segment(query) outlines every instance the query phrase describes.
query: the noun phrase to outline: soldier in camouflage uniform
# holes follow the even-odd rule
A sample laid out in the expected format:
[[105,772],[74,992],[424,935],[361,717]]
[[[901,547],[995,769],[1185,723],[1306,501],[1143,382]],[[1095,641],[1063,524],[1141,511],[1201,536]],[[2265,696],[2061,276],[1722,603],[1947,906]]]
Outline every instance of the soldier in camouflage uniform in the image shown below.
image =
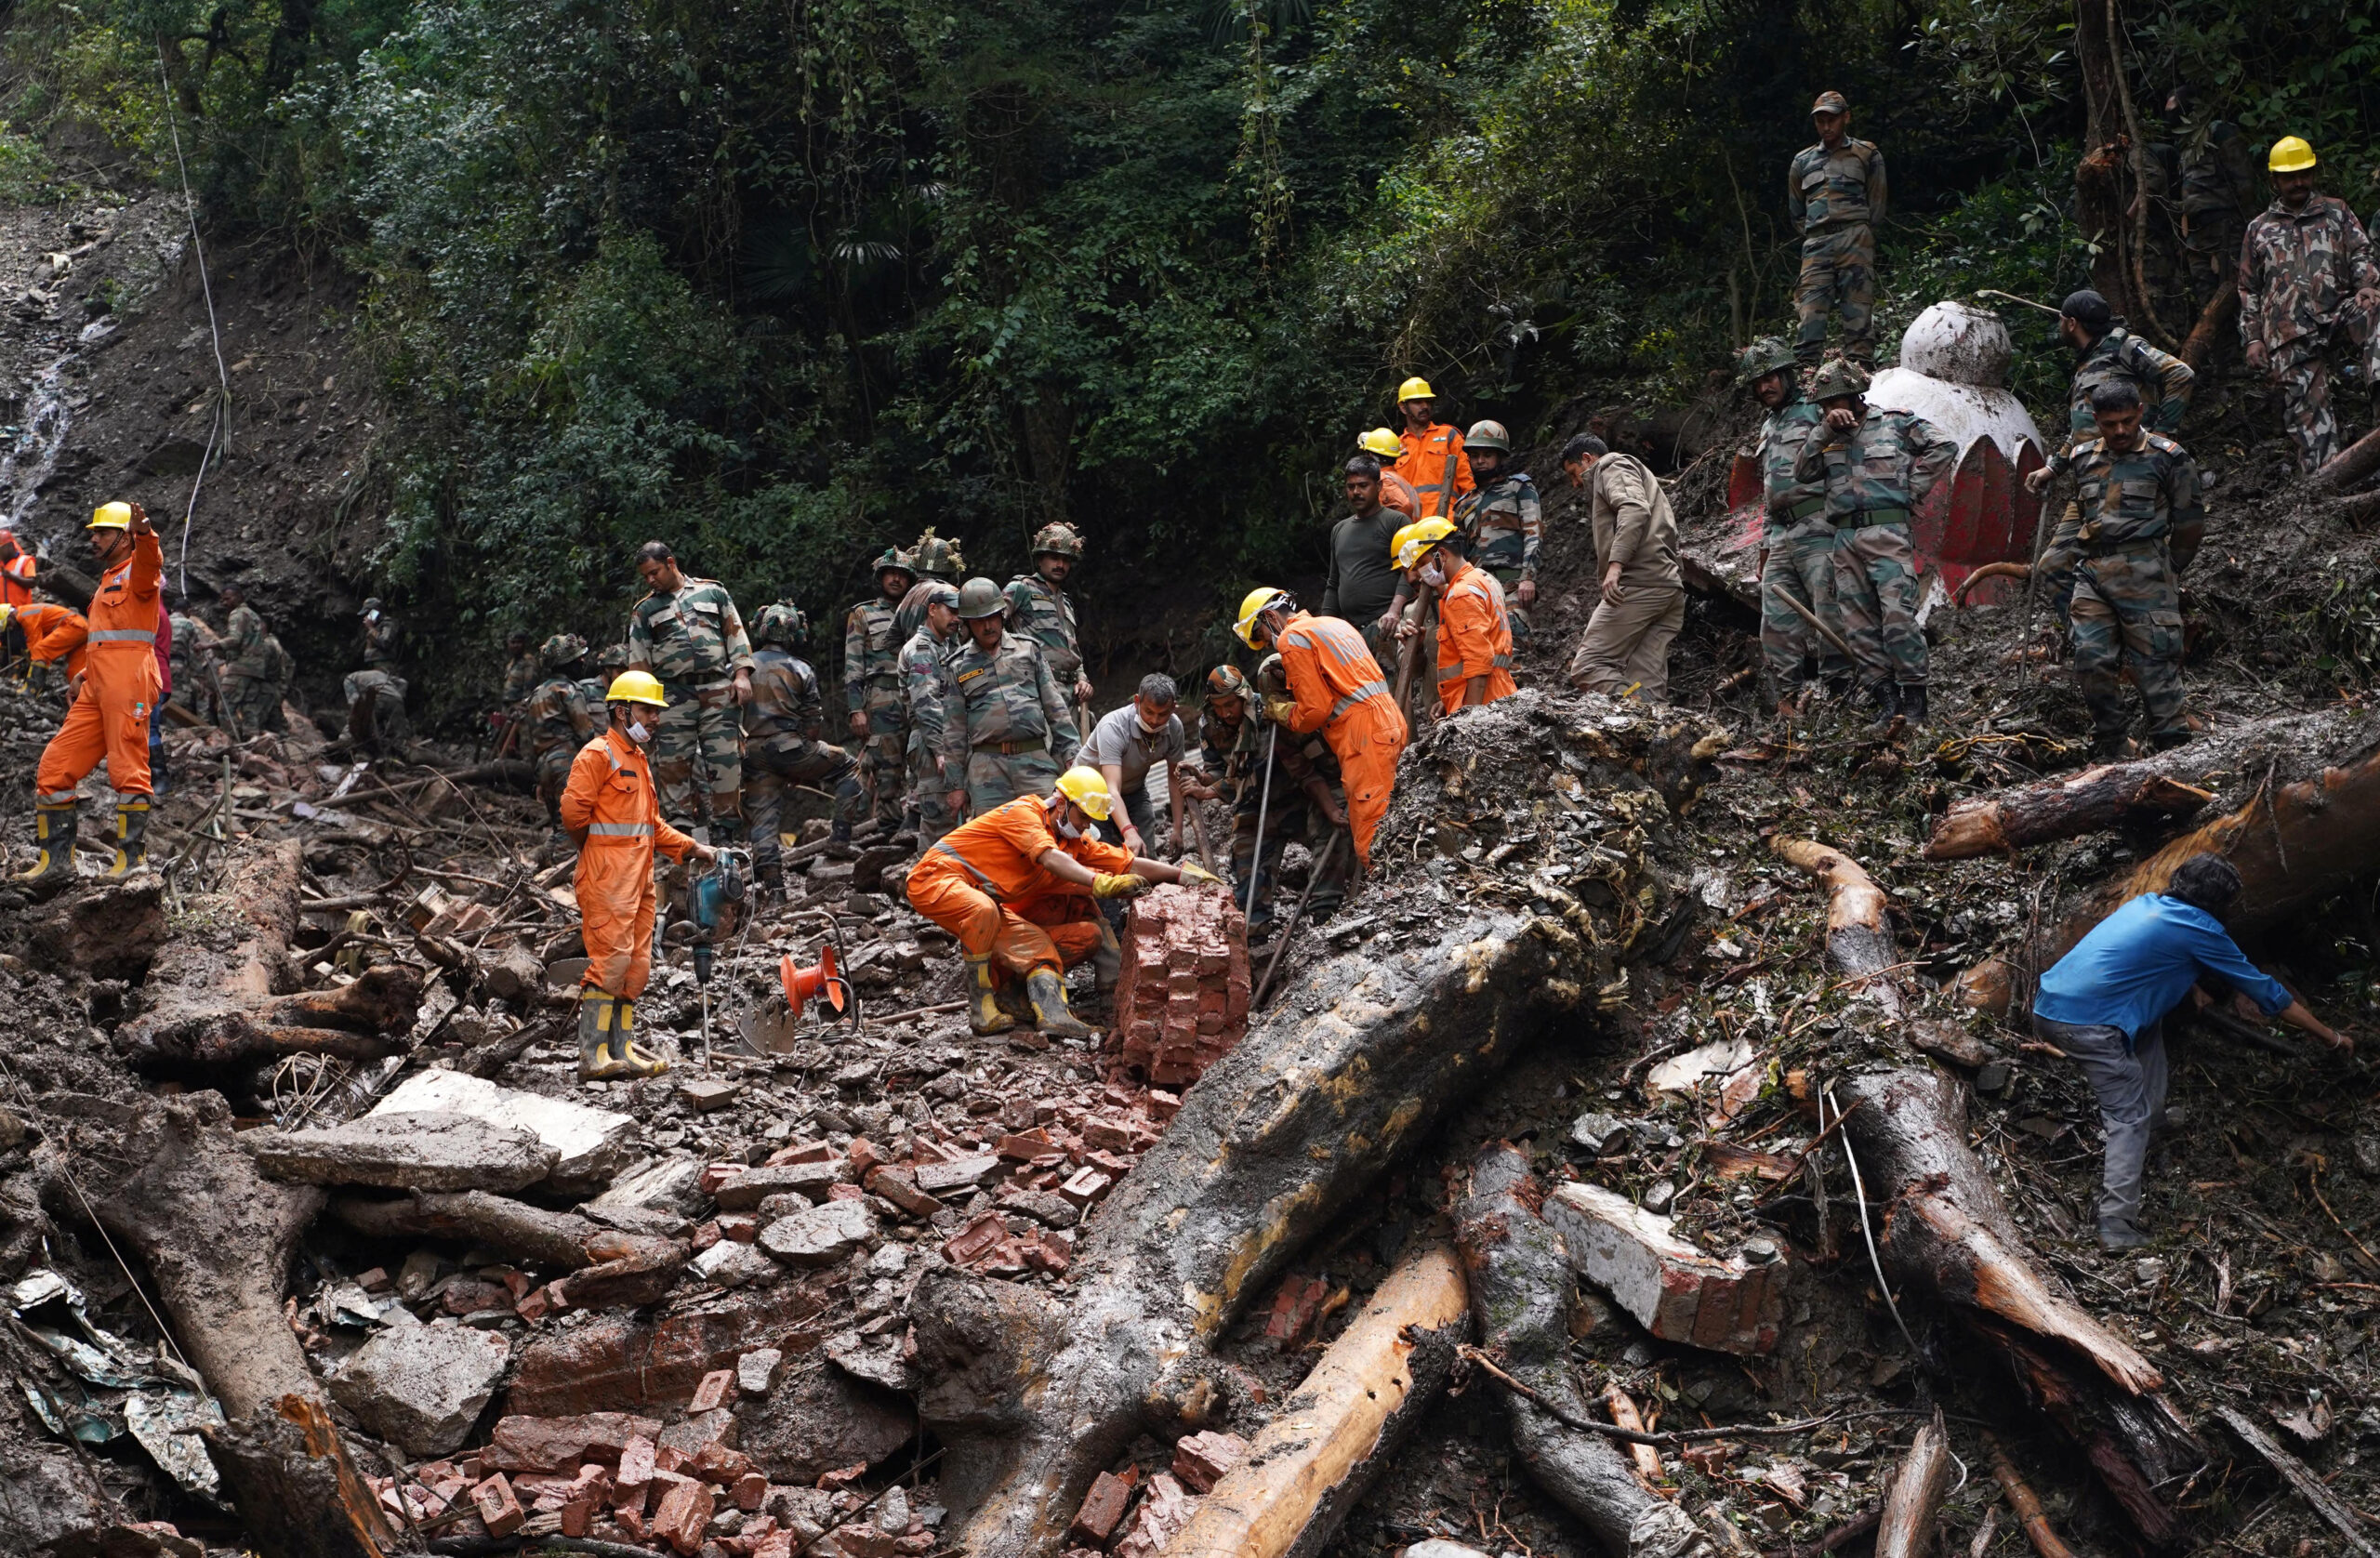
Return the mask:
[[172,690],[168,702],[184,707],[202,720],[219,723],[218,696],[222,688],[218,654],[218,640],[211,628],[186,606],[169,614],[172,646],[170,661]]
[[364,627],[363,656],[365,668],[394,672],[398,665],[400,630],[396,619],[387,612],[378,598],[370,598],[364,602],[359,614]]
[[723,585],[683,574],[667,544],[654,540],[639,548],[636,564],[650,592],[631,609],[628,636],[629,667],[648,670],[662,681],[669,702],[655,721],[650,763],[664,818],[683,831],[694,825],[694,779],[697,759],[710,772],[709,815],[723,825],[740,814],[741,764],[738,707],[751,699],[751,652],[740,613]]
[[1481,420],[1466,431],[1464,444],[1477,486],[1458,501],[1454,512],[1467,556],[1503,588],[1515,653],[1528,640],[1527,611],[1536,598],[1536,574],[1542,534],[1541,503],[1529,475],[1503,469],[1512,458],[1508,430],[1501,423]]
[[1780,339],[1766,337],[1747,348],[1739,360],[1738,382],[1748,385],[1767,412],[1761,428],[1756,456],[1764,483],[1763,537],[1760,572],[1761,640],[1765,667],[1779,715],[1790,717],[1799,697],[1816,677],[1835,683],[1848,679],[1850,666],[1788,601],[1799,601],[1840,636],[1834,604],[1833,559],[1836,534],[1827,511],[1824,482],[1800,478],[1795,471],[1804,446],[1818,429],[1823,414],[1818,404],[1802,394],[1792,350]]
[[964,561],[957,542],[939,537],[930,526],[908,554],[919,579],[904,598],[896,613],[894,625],[895,643],[905,644],[924,623],[926,586],[936,581],[957,587],[965,574]]
[[781,836],[787,791],[797,784],[829,790],[834,797],[831,839],[847,847],[866,805],[857,763],[845,750],[826,741],[824,705],[814,670],[791,652],[807,627],[801,614],[790,602],[780,602],[762,609],[755,622],[750,699],[744,711],[746,783],[745,799],[756,879],[774,896],[785,894]]
[[[2195,382],[2190,365],[2134,336],[2114,316],[2109,303],[2095,290],[2083,289],[2068,296],[2062,304],[2058,327],[2062,339],[2079,354],[2069,394],[2069,433],[2064,453],[2069,460],[2074,446],[2098,434],[2091,408],[2093,392],[2102,384],[2130,382],[2139,392],[2146,409],[2145,427],[2168,438],[2177,435]],[[2063,622],[2075,581],[2076,535],[2083,521],[2080,505],[2069,501],[2043,552],[2040,587]],[[2027,476],[2028,489],[2037,495],[2046,491],[2054,474],[2047,465]]]
[[1876,145],[1847,136],[1848,105],[1842,94],[1831,90],[1818,96],[1811,112],[1820,139],[1796,155],[1789,169],[1788,204],[1794,223],[1804,234],[1801,269],[1796,297],[1798,323],[1794,350],[1803,365],[1816,364],[1824,351],[1830,313],[1840,313],[1843,328],[1842,355],[1871,366],[1875,349],[1873,315],[1875,245],[1874,228],[1886,215],[1886,178],[1884,161]]
[[1793,474],[1803,482],[1824,482],[1828,515],[1837,530],[1833,557],[1836,616],[1882,727],[1898,714],[1919,726],[1927,720],[1928,645],[1915,616],[1920,593],[1911,531],[1911,513],[1953,467],[1958,446],[1920,416],[1867,405],[1868,374],[1852,363],[1836,360],[1820,369],[1810,392],[1825,410],[1819,431],[1805,442]]
[[2330,404],[2330,352],[2342,351],[2359,362],[2368,386],[2375,368],[2375,316],[2380,314],[2380,273],[2362,226],[2340,200],[2314,193],[2316,158],[2309,145],[2295,136],[2276,141],[2268,160],[2277,194],[2274,203],[2250,223],[2242,245],[2239,284],[2245,363],[2251,371],[2268,376],[2282,390],[2287,429],[2302,472],[2316,470],[2337,452],[2337,428]]
[[1093,690],[1084,671],[1076,609],[1064,586],[1083,555],[1084,538],[1069,523],[1056,522],[1042,527],[1033,537],[1032,555],[1034,572],[1014,576],[1004,591],[1010,610],[1008,627],[1038,641],[1060,686],[1078,707],[1078,731],[1087,740],[1090,733],[1089,707]]
[[965,818],[965,769],[949,761],[950,725],[959,703],[951,668],[963,639],[957,612],[959,591],[945,582],[935,580],[925,589],[925,622],[900,649],[898,663],[907,729],[908,793],[920,849],[930,847]]
[[2197,108],[2194,90],[2182,85],[2169,94],[2166,111],[2178,128],[2176,217],[2184,245],[2185,269],[2193,302],[2202,310],[2218,291],[2234,284],[2246,218],[2254,212],[2259,197],[2250,140],[2234,123],[2210,118],[2202,127],[2188,125]]
[[403,755],[410,741],[410,729],[403,704],[408,689],[404,680],[378,667],[368,667],[347,674],[341,688],[348,710],[347,736],[353,750],[379,754]]
[[575,634],[558,634],[546,640],[537,657],[547,674],[526,695],[522,715],[525,741],[536,768],[537,794],[546,806],[549,825],[560,828],[559,801],[577,752],[603,731],[608,720],[601,686],[588,680],[587,642]]
[[907,741],[899,661],[902,640],[896,636],[895,621],[899,606],[917,581],[911,558],[897,548],[887,548],[873,565],[879,596],[853,605],[845,620],[845,693],[850,733],[859,744],[863,785],[872,799],[873,813],[888,837],[899,828],[903,809],[903,779]]
[[1081,742],[1066,702],[1039,645],[1028,637],[1005,632],[1006,600],[992,580],[975,577],[962,587],[957,612],[972,640],[952,658],[949,675],[957,697],[938,751],[947,772],[964,765],[969,815],[978,815],[1016,796],[1048,793],[1061,772],[1072,765]]
[[245,738],[280,724],[279,668],[263,618],[246,602],[244,590],[237,584],[225,584],[219,593],[228,612],[221,641],[224,695],[238,737]]
[[2094,390],[2091,404],[2098,434],[2052,460],[2055,467],[2073,469],[2085,519],[2076,538],[2080,555],[2071,609],[2071,629],[2076,675],[2095,722],[2094,757],[2122,758],[2130,719],[2120,675],[2128,668],[2142,694],[2151,745],[2160,750],[2189,741],[2179,671],[2184,641],[2176,579],[2201,546],[2204,520],[2195,463],[2176,442],[2142,426],[2143,403],[2135,384],[2113,379]]

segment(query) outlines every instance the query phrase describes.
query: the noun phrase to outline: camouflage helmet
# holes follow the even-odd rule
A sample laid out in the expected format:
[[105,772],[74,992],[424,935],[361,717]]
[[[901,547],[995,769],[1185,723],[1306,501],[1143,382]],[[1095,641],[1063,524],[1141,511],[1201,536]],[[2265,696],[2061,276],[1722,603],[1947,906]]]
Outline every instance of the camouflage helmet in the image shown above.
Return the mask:
[[970,578],[959,590],[956,611],[960,619],[971,621],[1001,615],[1007,610],[1007,602],[998,585],[987,577]]
[[607,671],[616,671],[628,665],[628,651],[625,644],[616,642],[607,646],[597,654],[598,667]]
[[1082,557],[1085,544],[1082,535],[1072,525],[1059,521],[1043,527],[1032,537],[1031,553],[1036,558],[1045,554],[1057,555],[1078,562]]
[[558,669],[584,657],[588,650],[588,643],[580,635],[562,633],[550,637],[540,646],[539,656],[549,669]]
[[1790,346],[1780,337],[1771,336],[1754,340],[1738,355],[1735,383],[1739,387],[1747,387],[1774,373],[1796,369],[1797,361]]
[[753,626],[752,640],[757,644],[775,643],[789,646],[799,641],[806,633],[808,626],[806,615],[791,602],[782,601],[760,609]]
[[918,572],[911,554],[895,546],[887,548],[872,563],[871,573],[879,575],[887,571],[906,573],[914,580]]
[[954,580],[965,573],[966,566],[958,543],[939,536],[929,527],[909,554],[914,570],[919,574]]
[[1865,394],[1871,384],[1870,376],[1856,363],[1840,358],[1828,361],[1818,370],[1809,390],[1810,398],[1822,403],[1831,399]]
[[1211,670],[1207,680],[1209,697],[1232,697],[1249,701],[1254,696],[1248,677],[1235,666],[1222,665]]
[[1465,449],[1485,449],[1509,454],[1511,447],[1508,431],[1502,424],[1492,420],[1483,420],[1474,424],[1464,435]]

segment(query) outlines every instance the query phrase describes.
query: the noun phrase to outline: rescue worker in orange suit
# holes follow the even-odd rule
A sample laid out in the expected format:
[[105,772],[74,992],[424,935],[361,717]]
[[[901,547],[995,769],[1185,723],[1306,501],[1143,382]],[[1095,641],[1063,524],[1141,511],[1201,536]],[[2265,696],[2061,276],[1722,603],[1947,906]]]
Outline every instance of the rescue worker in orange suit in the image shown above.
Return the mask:
[[67,682],[84,674],[86,663],[87,621],[82,614],[56,602],[35,602],[20,606],[0,605],[0,636],[13,628],[22,636],[24,655],[37,668],[63,662]]
[[1242,641],[1260,652],[1274,648],[1281,656],[1290,694],[1265,699],[1263,714],[1300,735],[1318,731],[1339,759],[1356,861],[1367,868],[1371,842],[1392,797],[1397,760],[1411,733],[1376,661],[1356,629],[1338,619],[1304,614],[1288,592],[1262,586],[1244,598],[1235,629]]
[[[1511,670],[1514,654],[1511,626],[1501,582],[1462,557],[1462,535],[1448,520],[1432,518],[1404,527],[1394,540],[1394,560],[1418,598],[1426,587],[1437,598],[1437,688],[1440,709],[1446,714],[1508,696],[1518,691]],[[1412,638],[1421,629],[1417,620],[1400,624],[1400,638]]]
[[147,515],[139,506],[114,501],[98,508],[86,531],[98,561],[98,584],[87,614],[85,669],[69,680],[72,701],[63,723],[44,750],[35,774],[37,863],[19,879],[30,886],[54,886],[73,878],[77,786],[104,760],[116,802],[115,852],[106,877],[119,880],[146,863],[145,832],[152,796],[149,753],[150,720],[160,696],[161,678],[155,650],[161,607],[162,551]]
[[0,603],[19,608],[31,603],[38,565],[36,558],[23,549],[10,530],[0,528]]
[[1368,430],[1358,437],[1359,451],[1374,456],[1382,463],[1379,499],[1382,506],[1401,512],[1408,522],[1420,517],[1420,499],[1412,486],[1395,468],[1404,456],[1404,444],[1396,434],[1385,427]]
[[1120,948],[1097,906],[1100,902],[1130,899],[1156,883],[1219,881],[1196,863],[1169,865],[1098,839],[1092,825],[1109,819],[1116,800],[1099,771],[1077,765],[1060,775],[1051,794],[1017,796],[967,820],[924,852],[907,878],[906,894],[913,908],[959,939],[970,977],[971,1025],[977,1035],[1002,1034],[1016,1024],[996,1000],[1002,976],[1023,980],[1042,1035],[1085,1038],[1094,1032],[1073,1015],[1066,1000],[1063,970],[1095,957],[1101,988],[1111,988],[1120,971]]
[[1406,379],[1396,393],[1405,426],[1399,435],[1400,452],[1394,469],[1413,489],[1420,504],[1415,518],[1450,517],[1458,497],[1474,490],[1475,482],[1463,445],[1463,434],[1450,424],[1434,422],[1435,394],[1427,381],[1417,376]]
[[581,848],[574,883],[588,964],[581,981],[579,1032],[581,1080],[655,1075],[667,1069],[667,1063],[634,1044],[634,1007],[650,979],[656,904],[653,867],[656,851],[678,862],[691,854],[707,865],[716,852],[662,821],[647,753],[668,699],[657,677],[633,668],[615,676],[606,693],[608,728],[579,750],[558,805],[563,828]]

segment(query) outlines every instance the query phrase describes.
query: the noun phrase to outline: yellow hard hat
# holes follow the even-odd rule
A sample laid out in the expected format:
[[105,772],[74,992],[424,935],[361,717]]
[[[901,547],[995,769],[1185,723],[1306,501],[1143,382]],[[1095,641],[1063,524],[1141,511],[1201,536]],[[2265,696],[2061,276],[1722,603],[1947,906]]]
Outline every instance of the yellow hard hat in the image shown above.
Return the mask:
[[[1359,436],[1358,444],[1361,450],[1385,459],[1396,459],[1403,456],[1403,445],[1397,435],[1387,428],[1378,428],[1367,431]],[[1412,383],[1421,382],[1414,379]]]
[[646,670],[629,669],[622,672],[611,682],[606,693],[606,702],[630,702],[658,707],[667,707],[668,700],[660,680]]
[[1395,398],[1398,403],[1418,399],[1435,400],[1436,395],[1427,381],[1420,376],[1412,376],[1405,380],[1398,388]]
[[1456,527],[1445,518],[1433,516],[1408,524],[1400,528],[1392,539],[1391,555],[1395,566],[1401,570],[1414,567],[1431,550],[1456,532]]
[[96,508],[86,529],[128,529],[132,522],[132,510],[129,504],[119,501],[105,504]]
[[1286,606],[1293,602],[1287,593],[1271,587],[1259,587],[1244,596],[1235,625],[1235,631],[1243,642],[1252,648],[1257,647],[1253,635],[1253,626],[1257,617],[1264,611],[1276,605]]
[[0,633],[5,633],[13,623],[16,608],[12,605],[0,602]]
[[2300,137],[2289,136],[2278,139],[2271,148],[2268,158],[2268,169],[2274,173],[2294,172],[2309,169],[2317,165],[2317,158],[2309,143]]
[[1112,812],[1113,798],[1104,775],[1096,769],[1077,765],[1062,773],[1056,782],[1059,792],[1095,820],[1106,821]]

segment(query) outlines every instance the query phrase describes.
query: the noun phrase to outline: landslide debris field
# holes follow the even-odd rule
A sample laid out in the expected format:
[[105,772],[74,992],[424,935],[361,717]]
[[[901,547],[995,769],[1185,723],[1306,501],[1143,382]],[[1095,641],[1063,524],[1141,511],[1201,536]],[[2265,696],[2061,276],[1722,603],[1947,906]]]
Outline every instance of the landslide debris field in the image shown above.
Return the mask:
[[[1756,718],[1750,686],[1673,711],[1529,690],[1418,736],[1376,852],[1382,874],[1326,926],[1299,930],[1256,1010],[1270,948],[1241,960],[1221,900],[1162,889],[1135,906],[1122,991],[1078,997],[1109,1036],[1087,1047],[967,1032],[952,949],[901,897],[906,850],[798,857],[795,901],[736,926],[706,994],[677,929],[639,1021],[675,1065],[648,1082],[575,1081],[569,865],[512,770],[428,748],[422,763],[354,763],[298,719],[289,736],[169,731],[177,783],[151,831],[158,876],[33,902],[0,891],[0,1281],[7,1284],[0,1551],[27,1553],[643,1551],[747,1555],[1393,1551],[1435,1538],[1489,1553],[1875,1551],[2034,1551],[2028,1518],[2080,1551],[2351,1552],[2374,1538],[2373,1314],[2380,1308],[2380,1146],[2368,1063],[2281,1054],[2241,1023],[2176,1030],[2175,1109],[2149,1175],[2149,1248],[2109,1258],[2091,1240],[2099,1130],[2081,1076],[1994,1011],[2166,842],[2199,828],[2241,865],[2251,951],[2351,1033],[2375,1000],[2374,717],[2313,663],[2362,631],[2366,545],[2314,496],[2281,493],[2219,514],[2193,588],[2192,706],[2206,737],[2101,779],[2075,837],[2037,838],[2040,808],[1990,812],[2003,849],[1924,859],[1966,804],[2078,770],[2085,723],[2064,668],[2010,609],[1940,613],[1935,731],[1890,741],[1825,709],[1787,732]],[[1692,704],[1750,659],[1749,615],[1716,594],[1698,600],[1677,680]],[[0,757],[20,811],[55,697],[0,693]],[[1560,502],[1535,680],[1574,627],[1559,599],[1584,566]],[[856,1008],[787,1010],[780,972],[833,948]]]

